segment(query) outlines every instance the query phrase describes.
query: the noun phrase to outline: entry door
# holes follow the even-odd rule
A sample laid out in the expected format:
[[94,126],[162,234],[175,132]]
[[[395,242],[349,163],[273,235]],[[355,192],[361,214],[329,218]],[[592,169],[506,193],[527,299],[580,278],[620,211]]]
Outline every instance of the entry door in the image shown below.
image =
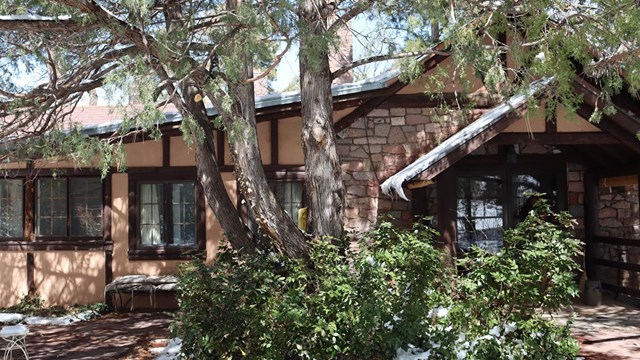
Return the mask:
[[477,246],[495,254],[503,245],[503,238],[504,228],[514,227],[521,219],[521,213],[526,211],[526,203],[531,193],[545,193],[552,206],[558,205],[562,209],[558,193],[560,182],[557,176],[552,173],[534,173],[523,171],[514,171],[508,169],[498,173],[477,174],[458,176],[457,183],[457,221],[456,226],[458,251],[468,252],[472,246]]

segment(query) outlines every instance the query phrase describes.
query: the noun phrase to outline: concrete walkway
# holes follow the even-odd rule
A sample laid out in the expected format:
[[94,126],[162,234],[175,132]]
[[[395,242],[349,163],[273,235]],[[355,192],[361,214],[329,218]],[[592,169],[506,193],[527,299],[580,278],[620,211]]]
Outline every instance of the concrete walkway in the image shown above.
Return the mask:
[[[586,359],[591,360],[609,359],[614,360],[640,359],[640,300],[627,298],[621,296],[616,300],[609,297],[604,297],[601,305],[596,307],[588,306],[578,303],[573,306],[574,318],[572,325],[572,334],[581,342],[581,350],[580,355]],[[565,324],[571,311],[567,310],[554,317]]]

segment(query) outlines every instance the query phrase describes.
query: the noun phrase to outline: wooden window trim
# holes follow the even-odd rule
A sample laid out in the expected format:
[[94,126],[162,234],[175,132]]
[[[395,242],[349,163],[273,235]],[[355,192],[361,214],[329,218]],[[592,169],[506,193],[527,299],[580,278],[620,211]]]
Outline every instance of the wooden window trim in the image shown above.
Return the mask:
[[[37,194],[36,180],[42,178],[52,178],[56,172],[51,169],[38,169],[36,177],[33,169],[23,169],[15,171],[9,179],[20,179],[23,183],[23,237],[0,237],[0,251],[35,251],[50,250],[54,251],[75,250],[98,250],[109,244],[111,240],[110,225],[111,194],[110,183],[110,176],[102,180],[102,203],[103,221],[101,234],[94,236],[71,236],[69,227],[71,219],[67,210],[67,236],[36,236],[36,208]],[[67,185],[67,209],[68,211],[70,199],[68,188],[71,179],[84,177],[101,178],[95,170],[79,169],[68,169],[60,178],[66,179]],[[106,211],[108,211],[108,220]]]
[[[182,260],[201,255],[205,251],[206,235],[206,213],[203,189],[197,180],[196,167],[182,167],[178,168],[157,168],[130,172],[128,177],[129,219],[129,249],[128,254],[129,260]],[[196,244],[192,246],[141,246],[139,234],[138,195],[138,184],[143,182],[169,183],[173,181],[194,181],[196,188]]]
[[[25,179],[25,192],[29,191],[29,194],[25,193],[25,202],[30,194],[29,205],[29,211],[25,203],[24,227],[26,230],[28,225],[31,235],[26,238],[31,238],[36,243],[58,245],[65,243],[69,244],[72,248],[76,247],[79,243],[104,242],[104,228],[105,230],[104,217],[105,207],[110,199],[110,192],[104,188],[111,183],[105,180],[101,180],[102,188],[102,208],[103,218],[102,233],[94,236],[71,236],[70,189],[71,178],[100,178],[99,175],[93,172],[83,172],[77,175],[72,175],[59,177],[65,179],[66,185],[66,236],[39,236],[36,231],[37,215],[37,200],[38,200],[36,183],[38,179],[48,178],[52,178],[51,174],[44,175],[31,179]],[[26,225],[28,217],[30,224]],[[31,184],[27,189],[27,182]]]

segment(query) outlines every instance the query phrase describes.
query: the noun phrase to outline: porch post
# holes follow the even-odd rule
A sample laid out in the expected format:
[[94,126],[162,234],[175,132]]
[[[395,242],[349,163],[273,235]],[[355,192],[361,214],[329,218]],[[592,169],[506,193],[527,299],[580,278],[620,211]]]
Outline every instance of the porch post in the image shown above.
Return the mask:
[[589,279],[595,279],[595,272],[594,262],[596,250],[595,245],[594,238],[597,233],[599,224],[598,191],[598,176],[593,170],[589,169],[584,173],[584,203],[585,249],[585,254],[584,254],[586,266],[585,270]]
[[437,210],[438,226],[441,236],[441,240],[447,257],[446,261],[453,267],[455,266],[456,250],[456,198],[457,192],[456,185],[457,183],[455,173],[451,168],[439,174],[436,181],[437,191]]

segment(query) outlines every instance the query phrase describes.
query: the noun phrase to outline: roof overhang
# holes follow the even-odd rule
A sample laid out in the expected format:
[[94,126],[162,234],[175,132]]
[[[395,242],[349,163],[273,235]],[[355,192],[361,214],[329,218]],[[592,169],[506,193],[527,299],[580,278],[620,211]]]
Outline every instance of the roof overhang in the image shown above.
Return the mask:
[[383,193],[392,196],[394,193],[403,199],[409,200],[403,191],[403,185],[420,176],[420,180],[432,180],[440,173],[493,138],[523,115],[528,101],[533,97],[537,97],[543,94],[544,90],[551,84],[554,78],[546,78],[531,83],[529,88],[498,105],[446,140],[426,154],[422,156],[391,177],[384,181],[381,186]]

